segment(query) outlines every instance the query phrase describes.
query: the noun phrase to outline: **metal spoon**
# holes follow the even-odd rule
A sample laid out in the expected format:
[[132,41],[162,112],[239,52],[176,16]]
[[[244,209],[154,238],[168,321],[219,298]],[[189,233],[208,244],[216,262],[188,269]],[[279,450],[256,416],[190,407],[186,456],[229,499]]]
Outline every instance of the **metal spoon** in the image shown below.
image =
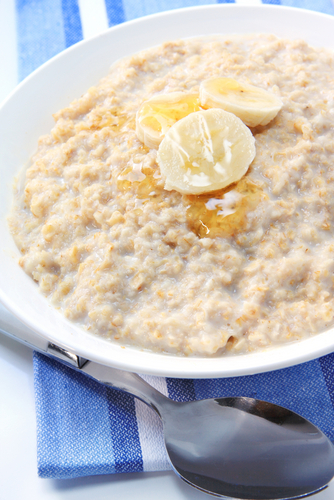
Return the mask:
[[174,402],[157,391],[136,374],[121,371],[86,360],[56,345],[47,342],[12,317],[2,308],[0,322],[0,331],[34,349],[57,359],[104,384],[133,395],[148,405],[162,418],[167,452],[176,473],[189,484],[205,492],[226,498],[261,500],[290,499],[309,495],[324,488],[334,475],[334,447],[326,436],[312,424],[295,413],[280,406],[250,398],[221,398],[182,403]]
[[334,475],[334,447],[326,436],[312,424],[292,411],[270,403],[250,398],[220,398],[182,403],[174,402],[157,391],[136,374],[120,371],[88,361],[80,370],[96,380],[111,387],[131,394],[143,401],[159,414],[163,422],[166,448],[172,465],[176,473],[189,484],[205,492],[218,496],[241,499],[266,500],[299,498],[315,492],[325,487]]

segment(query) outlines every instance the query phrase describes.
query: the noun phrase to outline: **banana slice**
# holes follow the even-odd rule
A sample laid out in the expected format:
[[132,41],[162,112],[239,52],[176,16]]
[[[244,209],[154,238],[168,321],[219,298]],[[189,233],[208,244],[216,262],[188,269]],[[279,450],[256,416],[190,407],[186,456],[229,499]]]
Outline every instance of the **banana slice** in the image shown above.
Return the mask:
[[200,103],[203,108],[221,108],[234,114],[242,120],[247,126],[252,127],[259,125],[266,125],[275,117],[282,107],[283,103],[277,96],[260,88],[247,84],[242,84],[231,78],[211,78],[202,82],[200,86]]
[[221,109],[210,109],[210,110],[194,112],[177,122],[169,129],[159,147],[157,158],[162,174],[165,178],[165,189],[178,191],[185,194],[197,194],[217,190],[237,181],[244,175],[255,156],[255,140],[251,132],[241,120],[234,115]]
[[136,115],[136,132],[138,139],[150,148],[157,148],[162,140],[166,133],[175,122],[183,118],[193,112],[200,110],[199,99],[198,94],[179,92],[158,95],[144,102],[140,107]]

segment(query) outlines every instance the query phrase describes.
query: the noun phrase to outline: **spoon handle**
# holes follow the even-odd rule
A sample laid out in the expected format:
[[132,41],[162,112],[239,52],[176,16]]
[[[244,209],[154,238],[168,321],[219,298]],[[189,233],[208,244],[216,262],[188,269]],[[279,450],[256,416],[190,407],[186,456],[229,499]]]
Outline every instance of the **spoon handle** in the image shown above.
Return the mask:
[[142,379],[139,375],[132,373],[119,370],[109,367],[101,365],[91,361],[88,361],[79,371],[83,372],[92,378],[103,384],[132,395],[141,400],[157,412],[161,418],[162,410],[168,403],[170,405],[177,404],[162,394]]
[[55,358],[78,371],[83,372],[92,378],[106,385],[133,395],[143,401],[157,412],[161,417],[162,407],[177,405],[178,404],[163,395],[148,384],[138,375],[131,373],[104,366],[76,355],[65,349],[42,339],[36,334],[23,325],[17,320],[4,308],[0,305],[0,310],[1,314],[0,323],[0,332],[16,340],[45,355]]

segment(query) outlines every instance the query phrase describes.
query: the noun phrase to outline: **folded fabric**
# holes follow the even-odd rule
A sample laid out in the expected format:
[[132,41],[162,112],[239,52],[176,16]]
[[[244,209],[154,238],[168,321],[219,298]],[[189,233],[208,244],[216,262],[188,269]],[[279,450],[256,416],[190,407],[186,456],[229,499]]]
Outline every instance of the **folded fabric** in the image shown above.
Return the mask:
[[[41,354],[34,353],[34,358],[38,454],[38,472],[41,477],[56,478],[70,478],[87,475],[145,471],[155,471],[171,469],[164,447],[162,427],[159,417],[148,406],[131,396],[104,386],[60,363]],[[220,379],[176,379],[153,377],[143,377],[162,393],[177,401],[184,401],[218,397],[236,396],[253,397],[284,406],[298,413],[319,427],[334,442],[334,353],[317,360],[273,372],[250,376]]]

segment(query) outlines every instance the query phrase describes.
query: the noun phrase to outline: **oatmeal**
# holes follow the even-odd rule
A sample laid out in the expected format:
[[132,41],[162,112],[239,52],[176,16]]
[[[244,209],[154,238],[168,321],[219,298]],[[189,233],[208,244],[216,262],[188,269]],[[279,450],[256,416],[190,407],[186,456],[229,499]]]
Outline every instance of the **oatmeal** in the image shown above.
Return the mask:
[[[20,265],[39,285],[40,290],[70,319],[79,323],[90,332],[127,345],[180,355],[206,356],[250,352],[309,337],[334,325],[334,142],[334,78],[333,55],[328,51],[311,49],[305,42],[282,40],[270,35],[253,35],[244,37],[192,39],[165,44],[114,64],[109,75],[75,102],[55,115],[55,125],[50,134],[40,138],[37,150],[27,171],[23,189],[17,189],[15,206],[10,217],[10,229],[22,254]],[[135,115],[143,102],[158,94],[176,92],[198,93],[201,82],[212,77],[227,77],[268,90],[282,100],[284,106],[270,124],[251,128],[257,149],[255,159],[241,180],[219,191],[197,195],[188,195],[164,189],[165,182],[157,163],[157,149],[145,146],[136,135]]]

